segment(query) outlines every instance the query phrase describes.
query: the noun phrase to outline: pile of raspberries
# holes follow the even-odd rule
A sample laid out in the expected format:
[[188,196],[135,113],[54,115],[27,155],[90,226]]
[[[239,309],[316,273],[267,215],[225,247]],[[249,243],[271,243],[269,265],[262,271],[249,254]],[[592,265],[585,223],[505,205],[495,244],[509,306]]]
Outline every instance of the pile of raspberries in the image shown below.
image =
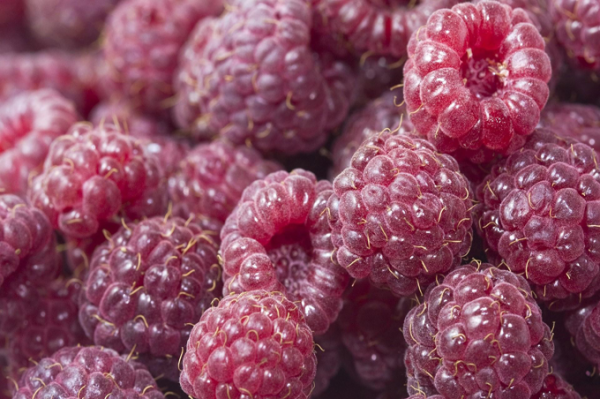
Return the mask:
[[600,399],[600,0],[0,0],[0,399],[221,399]]

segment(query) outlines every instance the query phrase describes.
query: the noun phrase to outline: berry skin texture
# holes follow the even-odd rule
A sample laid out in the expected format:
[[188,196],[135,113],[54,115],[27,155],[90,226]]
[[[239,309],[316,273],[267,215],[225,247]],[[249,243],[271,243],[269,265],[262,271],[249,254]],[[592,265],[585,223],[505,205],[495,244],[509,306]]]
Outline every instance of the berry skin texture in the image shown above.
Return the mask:
[[[430,286],[425,295],[423,303],[411,310],[405,320],[403,330],[405,339],[409,347],[406,354],[406,361],[409,377],[430,379],[441,396],[447,399],[498,397],[503,398],[529,398],[541,389],[549,368],[549,361],[554,351],[550,328],[542,321],[541,310],[532,297],[529,286],[523,277],[487,264],[475,264],[457,268],[445,277],[442,283]],[[409,379],[409,394],[419,394]]]
[[19,388],[13,399],[26,399],[34,397],[41,399],[63,399],[79,397],[81,399],[102,399],[107,396],[125,397],[133,399],[164,399],[164,396],[158,388],[155,381],[145,367],[132,361],[112,350],[99,347],[67,347],[41,360],[35,365],[26,370],[18,383]]
[[354,278],[360,279],[368,277],[373,284],[381,288],[389,288],[395,296],[408,296],[425,287],[437,274],[449,271],[451,267],[460,264],[460,258],[468,254],[472,241],[470,209],[472,205],[471,195],[467,181],[459,171],[457,162],[449,155],[436,153],[433,145],[424,140],[383,131],[378,135],[373,135],[361,145],[352,158],[351,166],[345,169],[335,180],[333,186],[335,194],[328,200],[329,222],[333,230],[332,240],[336,248],[335,256],[338,262]]
[[44,214],[37,209],[29,205],[16,195],[4,194],[0,196],[0,281],[1,291],[7,289],[3,284],[7,277],[16,271],[32,285],[44,285],[58,275],[60,268],[59,258],[56,252],[56,240],[50,223]]
[[190,214],[201,215],[222,222],[230,215],[242,196],[243,190],[257,179],[263,179],[269,174],[282,168],[275,162],[263,160],[259,153],[252,149],[242,146],[236,147],[224,141],[215,141],[210,143],[200,144],[193,148],[186,157],[180,160],[178,172],[169,179],[169,193],[174,205],[174,214],[187,218]]
[[546,376],[541,390],[536,394],[531,397],[531,399],[581,399],[581,396],[559,375],[552,373]]
[[316,334],[323,334],[336,318],[342,306],[342,295],[348,283],[347,273],[333,261],[333,245],[331,241],[331,230],[327,222],[328,213],[326,207],[327,200],[332,194],[331,184],[327,181],[317,181],[312,173],[299,169],[289,172],[282,171],[273,173],[261,180],[256,181],[246,188],[237,207],[228,218],[221,232],[222,243],[220,252],[223,259],[224,285],[224,295],[258,289],[283,292],[298,305],[312,331]]
[[316,368],[316,357],[314,353],[312,333],[304,319],[300,308],[280,293],[257,290],[229,296],[220,301],[218,306],[208,309],[193,329],[188,342],[180,380],[183,390],[189,395],[198,399],[250,398],[257,399],[275,398],[298,399],[309,399]]
[[513,154],[496,165],[488,177],[477,188],[477,197],[480,202],[473,211],[479,233],[488,247],[488,258],[499,264],[503,262],[514,273],[523,273],[535,291],[538,301],[545,302],[551,310],[560,310],[579,306],[581,299],[590,297],[600,289],[599,246],[598,230],[595,226],[600,224],[600,187],[595,151],[586,144],[560,139],[554,131],[539,129],[530,138],[522,151]]
[[54,227],[69,238],[86,238],[103,229],[103,224],[120,220],[118,213],[129,220],[163,214],[166,208],[167,200],[164,172],[153,155],[147,153],[142,142],[128,135],[113,124],[107,124],[94,127],[88,123],[79,123],[72,126],[67,135],[59,137],[52,144],[42,173],[34,179],[29,192],[29,200],[47,215]]
[[171,356],[178,357],[185,345],[193,325],[220,294],[222,288],[217,257],[218,239],[215,232],[204,227],[201,222],[192,219],[170,218],[168,214],[164,217],[154,217],[138,223],[124,224],[120,230],[95,250],[84,283],[86,290],[81,302],[79,320],[87,335],[95,344],[113,349],[121,353],[133,352],[141,355],[140,361],[144,362]]
[[555,103],[547,106],[542,112],[540,122],[540,126],[556,131],[560,136],[571,138],[586,144],[598,151],[600,150],[600,128],[597,121],[600,120],[600,108],[593,105],[585,104]]
[[39,172],[47,155],[50,145],[55,138],[65,134],[68,130],[78,119],[77,113],[72,103],[53,90],[44,89],[36,91],[25,92],[10,99],[0,105],[0,193],[12,193],[22,195],[26,194],[29,179]]
[[596,367],[600,367],[600,302],[596,299],[591,304],[587,304],[574,311],[569,313],[565,321],[568,331],[574,339],[574,344],[582,355],[591,363]]
[[548,99],[549,91],[547,84],[552,74],[550,60],[546,53],[544,40],[525,12],[494,1],[484,1],[475,5],[467,3],[458,4],[450,10],[438,10],[431,16],[426,24],[414,34],[408,46],[409,59],[404,67],[404,96],[411,119],[417,131],[428,138],[442,152],[451,153],[461,149],[469,157],[477,158],[482,151],[504,153],[514,151],[523,145],[526,136],[532,133],[538,123],[541,110]]

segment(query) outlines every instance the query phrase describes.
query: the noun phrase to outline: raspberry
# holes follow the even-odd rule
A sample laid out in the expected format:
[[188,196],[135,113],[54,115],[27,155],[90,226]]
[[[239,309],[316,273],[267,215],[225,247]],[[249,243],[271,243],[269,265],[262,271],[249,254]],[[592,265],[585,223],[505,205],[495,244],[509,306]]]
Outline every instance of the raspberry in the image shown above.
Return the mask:
[[360,89],[359,100],[370,102],[382,96],[386,93],[397,83],[402,81],[402,68],[404,61],[400,62],[393,62],[387,57],[382,56],[380,57],[373,57],[361,58],[359,80],[359,85]]
[[172,81],[178,62],[178,54],[197,22],[207,17],[218,14],[223,6],[221,0],[127,0],[120,3],[109,17],[106,24],[105,39],[103,46],[110,91],[106,94],[112,96],[117,94],[127,99],[137,107],[149,112],[156,112],[166,109],[165,101],[173,96]]
[[239,204],[227,220],[221,232],[225,295],[258,289],[283,291],[292,301],[297,302],[311,330],[317,334],[323,334],[336,318],[342,306],[342,294],[348,283],[348,275],[333,260],[333,246],[331,240],[331,230],[327,222],[326,201],[332,193],[331,184],[326,181],[317,181],[312,173],[297,168],[290,173],[283,171],[273,173],[261,180],[257,180],[245,189]]
[[[49,221],[42,212],[30,206],[18,196],[3,193],[0,197],[0,287],[6,278],[17,270],[32,285],[43,285],[58,275],[60,268],[59,258],[56,252],[56,240]],[[3,285],[2,290],[6,289]]]
[[46,89],[36,91],[25,92],[10,99],[0,105],[0,192],[7,193],[13,193],[22,195],[26,193],[29,179],[39,172],[47,155],[51,142],[56,138],[65,134],[68,130],[78,119],[77,113],[72,103],[54,91]]
[[478,218],[477,228],[488,247],[487,255],[497,264],[503,263],[515,273],[523,273],[536,292],[538,300],[547,303],[552,310],[559,310],[577,306],[582,298],[588,298],[600,289],[598,233],[596,226],[600,224],[600,186],[596,163],[595,150],[584,144],[560,139],[552,131],[539,129],[528,141],[522,151],[513,154],[496,165],[490,174],[478,188],[477,195],[480,202],[475,211]]
[[5,27],[3,26],[12,25],[21,21],[23,17],[25,8],[24,0],[2,0],[0,3],[0,26]]
[[600,108],[592,105],[580,104],[556,103],[548,106],[543,110],[540,122],[540,126],[549,128],[555,131],[563,137],[569,137],[586,144],[598,151],[600,150],[600,128],[597,121],[600,120]]
[[260,399],[270,398],[305,399],[310,396],[316,368],[316,357],[314,353],[312,333],[303,316],[300,308],[282,294],[258,290],[225,297],[218,305],[207,310],[192,330],[183,362],[183,370],[180,380],[183,390],[189,395],[199,399],[241,397]]
[[[541,389],[549,368],[549,362],[554,350],[550,329],[542,320],[540,308],[530,294],[530,289],[525,279],[521,276],[483,264],[459,267],[447,275],[441,284],[431,286],[425,295],[424,302],[410,311],[404,322],[404,336],[409,347],[406,354],[406,361],[409,375],[430,380],[441,395],[447,399],[499,397],[504,398],[529,398]],[[409,383],[409,393],[418,394],[414,390]]]
[[432,15],[425,26],[414,34],[408,46],[409,59],[404,67],[404,95],[411,120],[420,134],[426,136],[443,152],[454,152],[460,148],[475,159],[485,152],[510,152],[522,146],[526,136],[532,133],[539,120],[540,113],[550,93],[547,85],[552,73],[549,57],[544,52],[545,44],[543,38],[522,9],[515,9],[494,1],[484,1],[475,5],[467,3],[456,5],[450,10],[439,10]]
[[145,150],[142,142],[127,135],[115,125],[111,124],[95,127],[87,123],[77,123],[71,128],[68,135],[62,136],[52,143],[42,174],[35,178],[29,192],[29,197],[32,203],[47,215],[54,227],[70,238],[87,238],[103,228],[103,224],[116,219],[119,212],[128,219],[152,216],[163,213],[167,203],[166,182],[163,171],[159,166],[154,157]]
[[138,223],[124,224],[120,230],[95,250],[84,282],[86,289],[81,304],[79,319],[88,337],[92,338],[95,344],[111,348],[122,353],[138,353],[142,362],[152,362],[155,358],[179,356],[194,324],[222,290],[217,256],[218,244],[218,234],[204,227],[200,220],[167,217],[154,217]]
[[312,397],[317,398],[326,391],[331,381],[337,374],[341,366],[342,356],[342,345],[339,332],[336,324],[333,324],[325,334],[315,337],[315,345],[319,348],[316,352],[317,364],[316,374],[314,380],[315,384],[312,393]]
[[133,399],[164,399],[153,378],[144,366],[129,360],[129,357],[121,356],[113,350],[93,346],[91,347],[67,347],[41,360],[36,364],[25,371],[19,382],[19,388],[13,399],[37,398],[41,399],[64,398],[102,399],[108,396],[125,397]]
[[92,1],[70,0],[26,0],[27,15],[30,28],[38,40],[47,45],[65,48],[75,48],[89,45],[98,38],[106,17],[120,0],[96,0]]
[[541,390],[536,394],[531,397],[531,399],[581,399],[581,396],[565,381],[559,375],[552,373],[546,376]]
[[254,181],[263,178],[281,168],[277,163],[263,160],[260,155],[254,150],[243,146],[235,147],[225,142],[216,141],[211,143],[198,145],[181,161],[179,171],[169,179],[169,193],[174,203],[174,214],[187,218],[191,214],[202,215],[218,221],[224,222],[240,200],[243,190]]
[[415,394],[417,395],[412,395],[407,399],[447,399],[440,395],[427,396],[422,394],[421,394]]
[[326,131],[342,121],[349,105],[347,97],[353,88],[352,71],[342,62],[319,58],[310,48],[311,13],[308,4],[301,0],[248,0],[237,4],[220,18],[202,21],[196,28],[182,52],[179,71],[174,81],[179,98],[174,110],[174,117],[180,127],[190,130],[192,135],[199,139],[207,139],[217,134],[236,144],[250,144],[263,152],[273,151],[288,154],[310,152],[320,147],[327,138]]
[[565,323],[570,333],[574,339],[574,344],[583,356],[596,367],[600,367],[600,303],[596,299],[594,302],[581,307],[575,311],[571,312],[568,316]]
[[460,258],[469,252],[472,239],[470,209],[472,205],[468,182],[459,172],[457,162],[449,155],[437,154],[434,147],[427,141],[384,131],[380,134],[372,136],[362,144],[353,156],[351,166],[345,169],[335,180],[333,185],[335,194],[328,200],[329,220],[333,230],[332,241],[337,249],[335,254],[339,264],[349,272],[353,278],[369,278],[376,286],[389,288],[396,296],[408,296],[420,289],[420,285],[430,283],[436,274],[448,271],[452,266],[460,264]]

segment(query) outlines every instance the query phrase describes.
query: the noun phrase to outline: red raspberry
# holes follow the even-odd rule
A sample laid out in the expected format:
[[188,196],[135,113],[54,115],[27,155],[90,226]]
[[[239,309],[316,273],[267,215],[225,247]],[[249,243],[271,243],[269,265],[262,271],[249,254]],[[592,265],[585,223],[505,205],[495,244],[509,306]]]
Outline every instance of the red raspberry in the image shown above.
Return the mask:
[[39,172],[48,153],[50,145],[55,138],[65,134],[68,130],[78,119],[77,113],[72,103],[52,90],[45,89],[31,92],[25,92],[10,99],[0,105],[0,192],[7,193],[13,193],[22,195],[26,193],[29,179]]
[[566,319],[565,323],[569,332],[574,339],[574,344],[581,354],[596,367],[600,367],[600,303],[597,299],[592,302],[581,307],[575,311],[570,313]]
[[74,48],[87,46],[97,39],[103,27],[105,18],[120,0],[95,0],[91,1],[71,0],[26,0],[27,14],[30,29],[39,41],[47,45],[65,48]]
[[477,195],[480,202],[476,209],[478,231],[488,246],[487,257],[499,265],[502,261],[512,272],[524,274],[536,292],[538,300],[549,303],[550,309],[557,310],[577,306],[582,298],[588,298],[600,289],[600,271],[599,266],[600,234],[595,226],[600,224],[600,187],[595,151],[587,145],[571,141],[563,141],[551,131],[539,129],[528,141],[522,151],[513,154],[496,165],[489,176],[478,186]]
[[24,0],[2,0],[0,3],[0,26],[12,25],[21,21],[24,15],[25,7]]
[[122,353],[132,352],[141,355],[140,360],[151,362],[158,357],[178,357],[194,324],[222,290],[217,254],[218,246],[218,233],[208,229],[202,224],[202,220],[172,218],[154,217],[138,223],[126,224],[95,250],[84,282],[86,289],[82,299],[79,319],[88,337],[92,338],[95,344],[111,348]]
[[254,181],[263,178],[281,168],[277,163],[263,160],[259,153],[252,149],[242,146],[236,147],[224,142],[217,141],[210,143],[197,145],[184,159],[180,160],[180,170],[169,179],[169,193],[174,203],[174,214],[187,218],[191,214],[201,215],[223,222],[231,213],[241,198],[243,190]]
[[600,150],[600,126],[597,124],[600,119],[600,108],[593,105],[561,103],[556,103],[548,106],[543,110],[540,122],[540,126],[552,129],[557,132],[560,136],[572,138],[588,145],[598,151]]
[[53,142],[44,166],[44,171],[34,179],[29,195],[31,202],[46,214],[55,228],[59,229],[65,236],[72,238],[86,238],[101,230],[104,224],[117,218],[118,212],[128,219],[153,216],[164,212],[167,200],[164,172],[159,166],[154,157],[146,151],[141,141],[127,135],[115,125],[109,124],[94,127],[88,123],[77,123],[71,128],[68,135],[62,136]]
[[135,106],[149,112],[164,111],[168,106],[164,102],[174,95],[172,86],[173,76],[178,64],[178,54],[197,22],[205,18],[218,14],[223,8],[222,0],[127,0],[120,3],[107,19],[103,48],[106,64],[106,77],[109,82],[107,96],[114,97],[115,93],[127,99]]
[[102,399],[108,396],[115,396],[120,398],[141,399],[164,399],[153,378],[144,366],[129,360],[129,357],[121,356],[113,350],[93,346],[91,347],[66,347],[50,356],[43,359],[25,371],[19,382],[19,388],[13,399],[25,399],[34,398],[41,399],[64,398]]
[[551,373],[546,376],[541,390],[530,398],[533,399],[581,399],[581,396],[574,390],[572,386],[565,381],[559,374]]
[[531,134],[539,120],[540,112],[547,100],[549,93],[547,84],[552,72],[549,57],[544,53],[545,44],[543,38],[522,9],[515,9],[494,1],[485,1],[475,4],[463,3],[455,6],[450,10],[439,10],[432,15],[425,26],[414,34],[408,47],[409,59],[404,67],[404,93],[408,111],[418,132],[427,137],[443,152],[453,152],[461,148],[475,158],[485,151],[508,152],[521,147],[525,140],[524,136]]
[[315,382],[311,397],[315,398],[327,391],[331,381],[336,375],[340,369],[342,360],[343,350],[339,329],[335,323],[331,326],[325,334],[315,337],[315,345],[318,349],[316,350],[317,366],[314,382]]
[[472,206],[470,190],[467,181],[459,171],[457,162],[451,156],[436,153],[434,147],[427,141],[384,131],[378,135],[374,135],[364,142],[352,158],[352,164],[337,177],[333,185],[335,194],[328,200],[329,220],[333,230],[332,240],[337,249],[336,254],[337,261],[355,278],[370,277],[371,282],[380,287],[388,287],[396,296],[408,296],[420,289],[420,285],[429,283],[436,274],[448,271],[452,266],[460,264],[460,259],[469,252],[472,238],[470,210]]
[[179,97],[174,116],[180,127],[191,130],[193,137],[205,139],[217,134],[236,144],[250,144],[264,152],[272,151],[288,154],[314,151],[327,140],[326,130],[333,128],[342,121],[349,106],[349,95],[353,90],[353,76],[348,66],[339,61],[320,59],[310,48],[311,13],[308,4],[301,0],[247,0],[235,5],[232,11],[225,13],[221,18],[203,21],[196,28],[183,51],[175,83]]
[[[529,398],[541,389],[549,368],[549,361],[554,351],[550,328],[543,323],[540,309],[530,294],[530,289],[524,277],[480,263],[477,268],[473,266],[460,267],[449,274],[440,285],[431,285],[426,294],[423,303],[410,311],[404,322],[404,336],[409,347],[406,354],[409,375],[427,379],[432,382],[439,393],[447,399],[499,397],[504,398]],[[418,394],[413,389],[409,386],[409,393]]]
[[180,380],[183,390],[189,395],[199,399],[230,398],[243,398],[264,399],[268,398],[307,399],[310,395],[316,368],[316,357],[314,353],[312,333],[303,316],[300,308],[282,294],[258,290],[225,297],[218,305],[207,310],[192,330],[183,362],[183,370]]
[[297,301],[311,330],[317,334],[323,334],[336,318],[342,306],[342,294],[348,283],[348,275],[333,260],[333,245],[331,241],[331,230],[327,222],[328,213],[326,207],[327,200],[332,194],[331,184],[323,180],[318,182],[312,173],[297,168],[290,173],[283,171],[273,173],[261,180],[257,180],[245,189],[239,204],[227,220],[221,232],[225,295],[258,289],[283,291],[293,301]]
[[[57,276],[60,270],[59,258],[56,252],[56,240],[49,221],[44,214],[37,209],[30,206],[20,198],[14,195],[4,194],[0,196],[0,287],[8,276],[18,270],[20,275],[32,285],[44,285]],[[8,288],[2,287],[1,291]]]

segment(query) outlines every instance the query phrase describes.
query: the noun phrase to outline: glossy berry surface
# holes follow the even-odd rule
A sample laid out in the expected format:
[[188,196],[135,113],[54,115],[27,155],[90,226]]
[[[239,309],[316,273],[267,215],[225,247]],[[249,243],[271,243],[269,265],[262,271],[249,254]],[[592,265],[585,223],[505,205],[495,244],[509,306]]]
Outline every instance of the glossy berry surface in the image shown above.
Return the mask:
[[359,279],[369,277],[374,285],[389,288],[396,296],[409,296],[433,280],[435,274],[447,272],[451,267],[460,264],[460,258],[468,254],[472,238],[470,209],[472,205],[470,189],[466,180],[459,171],[457,161],[449,155],[437,153],[432,145],[424,140],[384,131],[371,137],[361,145],[352,158],[351,166],[345,169],[335,180],[333,186],[335,194],[329,199],[327,206],[330,224],[333,230],[332,240],[336,248],[335,256],[340,265],[353,277]]
[[47,215],[53,226],[66,236],[72,238],[86,238],[101,230],[104,223],[125,218],[130,220],[164,213],[167,204],[166,181],[163,170],[158,163],[155,157],[146,151],[142,142],[128,135],[115,124],[106,124],[95,127],[88,123],[79,123],[72,126],[68,134],[57,139],[52,144],[42,173],[34,179],[29,192],[29,200]]
[[540,121],[540,126],[554,130],[559,136],[572,138],[588,145],[597,151],[600,150],[600,126],[598,122],[600,119],[600,108],[590,104],[555,103],[549,105],[543,110]]
[[456,5],[450,10],[440,10],[435,12],[424,26],[414,34],[408,46],[409,59],[404,67],[404,95],[411,120],[420,134],[427,137],[443,152],[451,153],[460,149],[466,156],[476,158],[487,152],[509,152],[522,146],[526,136],[532,133],[539,120],[540,113],[546,102],[549,94],[547,83],[552,73],[550,60],[546,53],[544,40],[525,12],[494,1],[484,1],[475,5],[467,3]]
[[561,139],[552,131],[539,129],[529,140],[522,151],[517,152],[495,165],[491,173],[477,189],[477,196],[480,202],[475,209],[478,230],[488,248],[488,257],[498,264],[503,263],[515,273],[522,273],[535,290],[538,300],[546,302],[552,310],[578,306],[582,298],[591,297],[600,287],[599,250],[598,227],[600,223],[600,191],[595,150],[584,144]]
[[246,188],[237,207],[228,218],[221,232],[222,244],[220,253],[223,258],[224,284],[224,295],[259,289],[271,291],[275,290],[284,292],[292,301],[296,301],[310,328],[317,334],[324,333],[337,316],[342,306],[342,294],[348,283],[348,275],[333,259],[333,245],[331,241],[331,229],[328,224],[327,200],[332,194],[331,184],[326,181],[317,181],[313,173],[299,169],[289,172],[282,171],[273,173]]
[[65,134],[68,130],[78,119],[77,113],[73,104],[68,100],[52,90],[46,89],[19,94],[4,103],[0,106],[0,192],[24,195],[27,191],[28,183],[31,178],[40,172],[52,141],[58,137]]
[[561,376],[555,373],[551,373],[546,376],[541,390],[530,398],[533,399],[581,399],[581,396],[574,390],[572,386],[565,381]]
[[305,321],[300,308],[280,293],[257,290],[229,296],[220,301],[218,306],[209,309],[194,327],[187,345],[180,382],[183,389],[187,394],[198,399],[237,397],[260,399],[286,397],[292,399],[307,399],[310,395],[316,368],[316,357],[314,353],[312,333]]
[[409,393],[415,394],[419,393],[410,382],[410,378],[429,380],[440,394],[447,399],[459,399],[463,397],[487,397],[528,398],[542,388],[554,350],[550,328],[542,321],[540,309],[533,298],[526,280],[521,276],[483,264],[459,267],[446,276],[439,285],[432,285],[425,295],[423,303],[411,310],[405,320],[403,331],[408,347],[406,361],[409,376]]

